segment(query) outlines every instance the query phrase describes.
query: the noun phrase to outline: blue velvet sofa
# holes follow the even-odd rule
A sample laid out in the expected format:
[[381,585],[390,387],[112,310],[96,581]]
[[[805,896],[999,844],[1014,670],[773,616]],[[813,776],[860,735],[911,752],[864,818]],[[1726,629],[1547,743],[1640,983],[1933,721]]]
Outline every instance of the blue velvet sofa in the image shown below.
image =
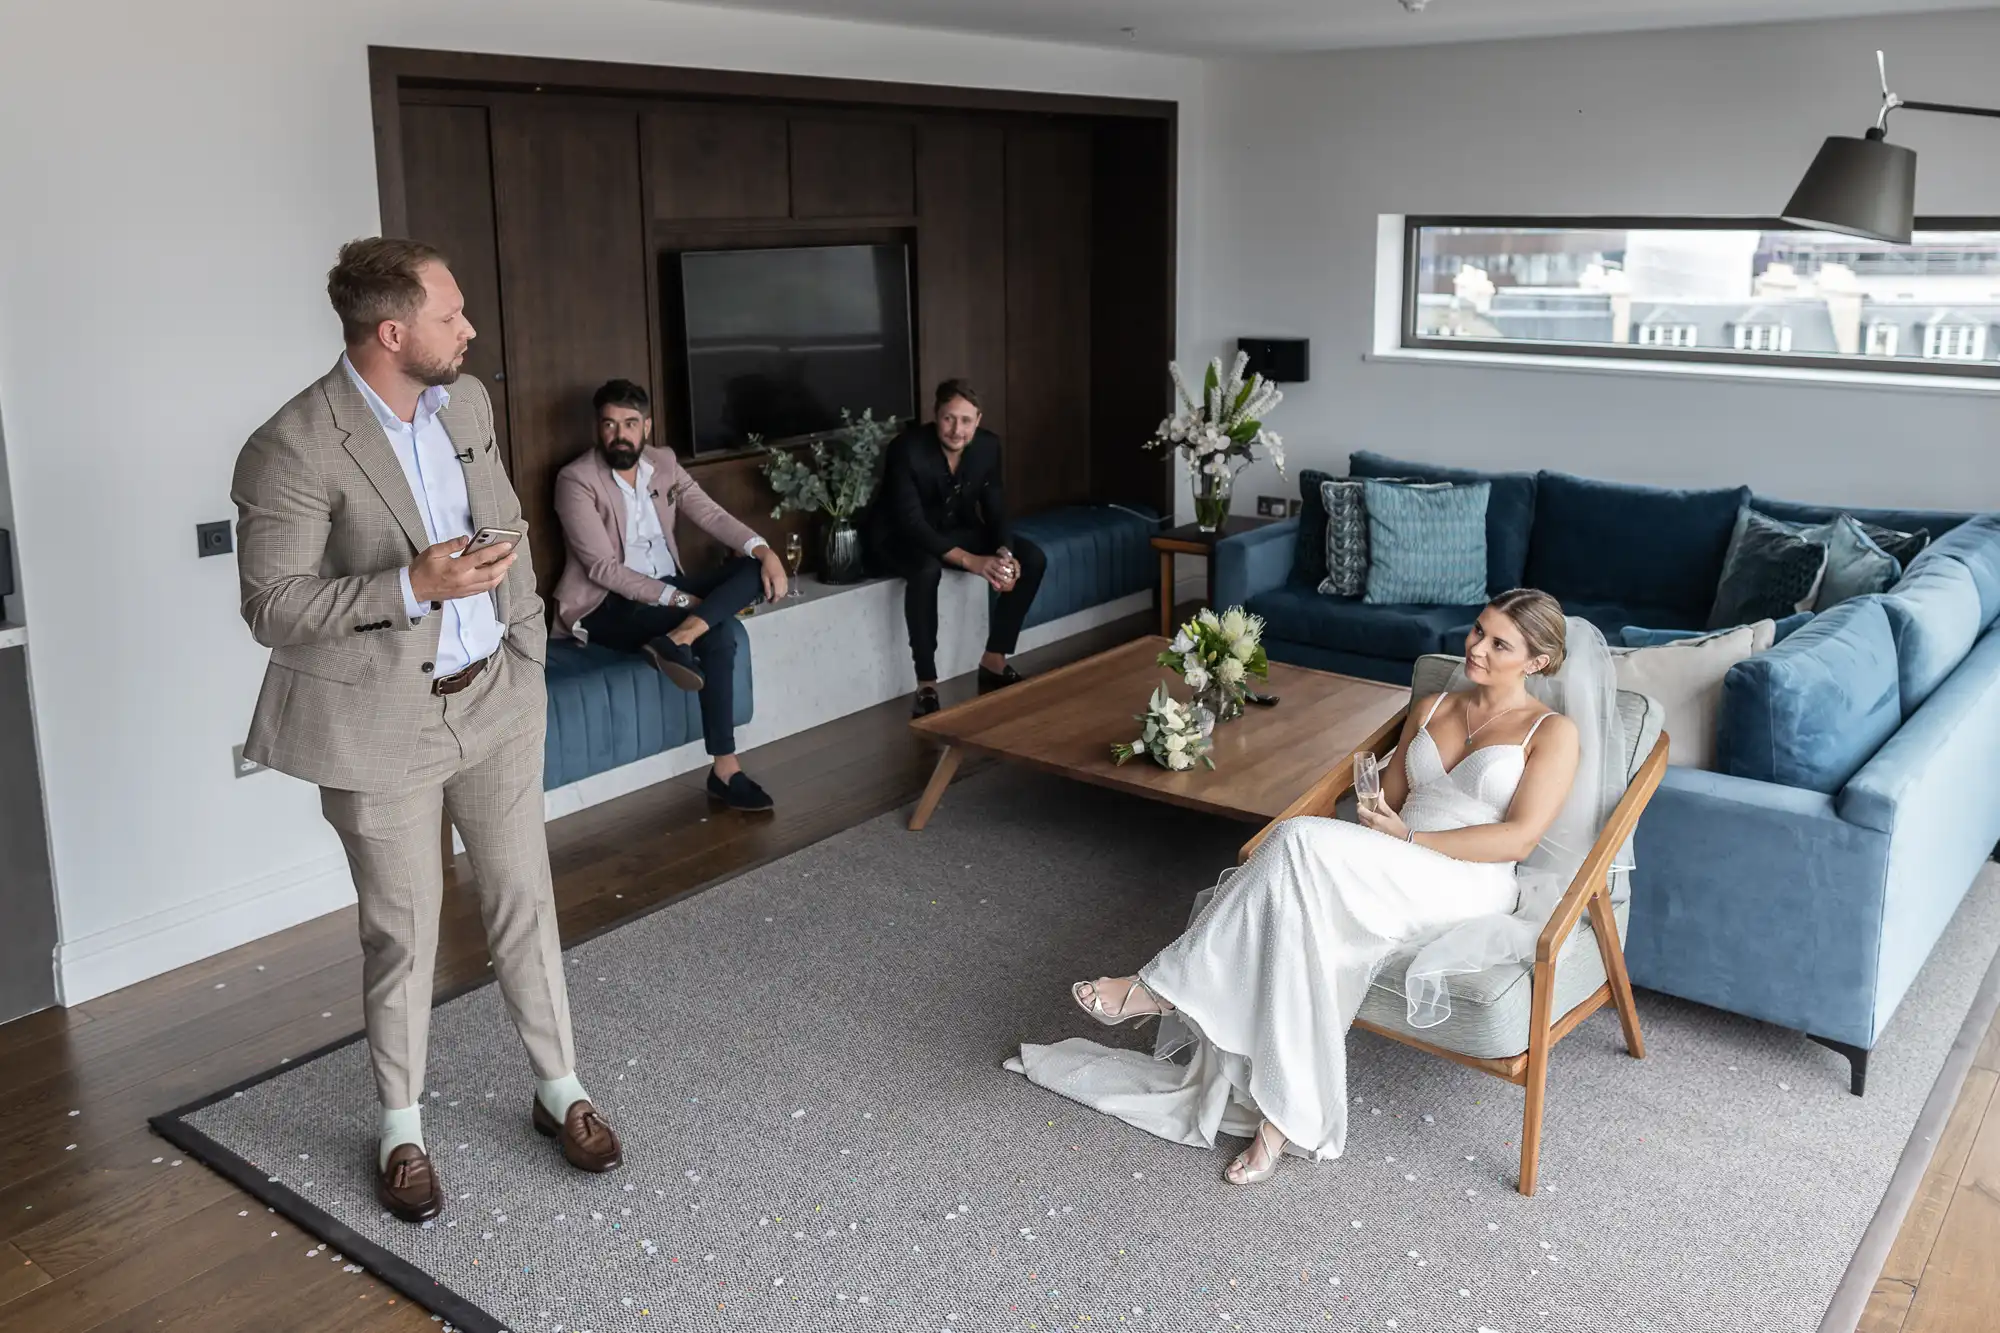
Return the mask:
[[[544,787],[549,791],[702,738],[698,698],[674,686],[643,658],[565,639],[551,639],[546,674],[548,692]],[[1160,522],[1151,510],[1106,505],[1061,507],[1016,521],[1016,531],[1041,546],[1048,560],[1043,585],[1025,623],[1030,628],[1155,586],[1157,563],[1148,541]],[[733,621],[726,629],[740,638],[736,658],[735,722],[740,728],[753,718],[752,656],[743,624]]]
[[[1849,1058],[1853,1092],[1863,1092],[1868,1055],[2000,836],[2000,515],[1850,509],[1858,519],[1902,530],[1927,528],[1935,538],[1888,592],[1850,600],[1816,616],[1772,649],[1734,667],[1725,681],[1716,771],[1671,767],[1638,827],[1626,959],[1636,984],[1804,1032]],[[1741,504],[1793,521],[1824,521],[1839,510],[1752,495],[1746,488],[1682,491],[1608,483],[1553,473],[1484,474],[1412,464],[1365,453],[1352,457],[1353,475],[1493,482],[1488,514],[1489,592],[1523,584],[1544,588],[1616,640],[1622,627],[1697,628],[1703,624]],[[1382,607],[1320,594],[1294,560],[1312,533],[1318,479],[1306,473],[1301,517],[1217,544],[1217,603],[1244,605],[1267,619],[1267,650],[1278,660],[1404,683],[1417,654],[1457,650],[1479,607]]]

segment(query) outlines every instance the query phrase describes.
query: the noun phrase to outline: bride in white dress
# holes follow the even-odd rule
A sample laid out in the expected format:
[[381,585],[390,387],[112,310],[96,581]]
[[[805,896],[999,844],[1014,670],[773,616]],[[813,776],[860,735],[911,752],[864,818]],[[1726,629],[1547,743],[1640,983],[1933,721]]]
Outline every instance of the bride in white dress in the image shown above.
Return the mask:
[[[1381,806],[1360,808],[1359,823],[1302,817],[1283,823],[1242,868],[1197,901],[1194,924],[1133,976],[1077,983],[1072,992],[1085,1010],[1106,1024],[1167,1015],[1154,1055],[1071,1038],[1050,1046],[1026,1045],[1006,1066],[1042,1085],[1171,1141],[1212,1148],[1217,1131],[1252,1138],[1224,1174],[1234,1184],[1268,1179],[1285,1150],[1319,1159],[1341,1155],[1347,1132],[1345,1037],[1379,965],[1399,946],[1430,939],[1410,969],[1411,1011],[1438,1023],[1449,1008],[1443,978],[1532,952],[1538,923],[1524,893],[1537,900],[1543,921],[1569,881],[1550,861],[1579,864],[1624,782],[1615,703],[1604,639],[1588,622],[1565,619],[1555,598],[1518,588],[1489,603],[1466,638],[1464,666],[1444,694],[1414,700],[1400,738],[1401,763],[1384,766]],[[1516,879],[1518,862],[1557,871]],[[1164,1059],[1190,1044],[1195,1052],[1185,1065]],[[1563,705],[1560,712],[1540,701],[1529,685]]]

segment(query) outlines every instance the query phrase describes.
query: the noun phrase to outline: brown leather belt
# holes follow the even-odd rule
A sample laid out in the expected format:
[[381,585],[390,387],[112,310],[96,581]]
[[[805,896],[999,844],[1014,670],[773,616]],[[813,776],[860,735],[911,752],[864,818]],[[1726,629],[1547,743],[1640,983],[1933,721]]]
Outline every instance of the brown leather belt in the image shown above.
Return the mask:
[[490,658],[477,660],[461,670],[450,675],[437,678],[432,682],[431,691],[434,695],[447,696],[462,691],[471,684],[487,667]]

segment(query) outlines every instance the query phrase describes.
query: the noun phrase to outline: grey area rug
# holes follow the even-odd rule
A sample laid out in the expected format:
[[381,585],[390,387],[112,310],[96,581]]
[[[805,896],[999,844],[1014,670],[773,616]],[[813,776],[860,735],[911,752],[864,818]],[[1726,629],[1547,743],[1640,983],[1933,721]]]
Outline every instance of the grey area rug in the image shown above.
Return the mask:
[[1351,1037],[1355,1111],[1347,1158],[1317,1166],[1291,1158],[1271,1184],[1241,1190],[1219,1177],[1238,1140],[1206,1152],[1166,1143],[1040,1089],[1000,1067],[1019,1042],[1083,1034],[1140,1045],[1146,1038],[1095,1027],[1067,998],[1071,979],[1132,971],[1184,926],[1191,897],[1228,863],[1247,828],[1011,769],[959,783],[922,835],[888,815],[575,947],[568,955],[582,1078],[627,1141],[627,1168],[601,1179],[571,1171],[529,1127],[530,1071],[491,986],[443,1004],[434,1018],[426,1131],[451,1201],[443,1218],[419,1230],[385,1218],[370,1197],[374,1103],[363,1045],[342,1046],[183,1116],[290,1214],[379,1268],[459,1325],[538,1333],[644,1330],[1498,1330],[1813,1330],[1877,1204],[2000,937],[2000,878],[1988,867],[1874,1054],[1866,1099],[1849,1096],[1844,1060],[1790,1032],[1641,992],[1648,1059],[1630,1060],[1607,1009],[1558,1046],[1552,1061],[1542,1192],[1528,1200],[1513,1191],[1522,1094],[1509,1084],[1362,1034]]

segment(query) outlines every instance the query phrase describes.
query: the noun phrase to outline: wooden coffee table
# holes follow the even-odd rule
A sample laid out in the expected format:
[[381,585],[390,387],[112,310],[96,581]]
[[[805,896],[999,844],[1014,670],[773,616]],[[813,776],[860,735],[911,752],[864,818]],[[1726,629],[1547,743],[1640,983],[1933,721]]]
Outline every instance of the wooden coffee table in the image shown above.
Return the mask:
[[913,730],[946,746],[908,825],[913,831],[924,828],[966,753],[990,755],[1056,774],[1180,806],[1255,823],[1269,822],[1363,747],[1379,751],[1394,741],[1409,703],[1408,688],[1276,663],[1257,690],[1281,697],[1275,707],[1247,706],[1241,718],[1215,727],[1214,767],[1172,773],[1143,756],[1116,766],[1109,747],[1135,738],[1154,687],[1165,681],[1184,700],[1189,691],[1155,661],[1168,639],[1146,637],[911,722]]

